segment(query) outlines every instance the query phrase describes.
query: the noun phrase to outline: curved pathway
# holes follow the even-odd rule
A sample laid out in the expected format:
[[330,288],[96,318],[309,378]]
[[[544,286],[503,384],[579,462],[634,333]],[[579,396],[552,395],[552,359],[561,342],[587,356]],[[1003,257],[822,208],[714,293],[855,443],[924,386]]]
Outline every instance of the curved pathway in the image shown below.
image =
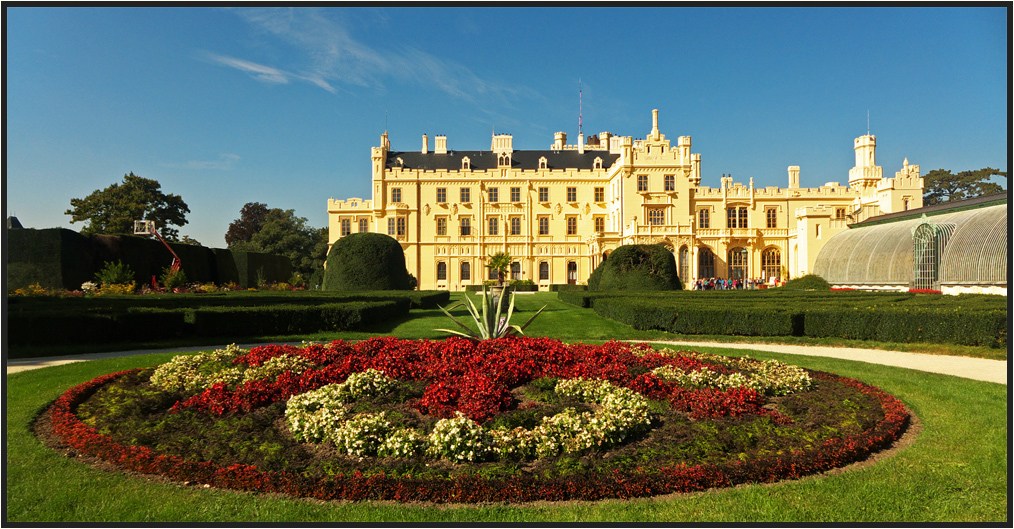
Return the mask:
[[[1007,385],[1010,376],[1007,361],[955,356],[937,355],[870,349],[836,347],[781,345],[775,344],[675,341],[648,341],[648,343],[668,344],[676,346],[745,349],[802,355],[837,358],[943,374]],[[6,374],[51,366],[96,359],[171,352],[188,352],[224,348],[226,345],[214,346],[201,346],[86,354],[73,356],[12,359],[7,361]],[[262,344],[238,344],[244,349]],[[288,342],[293,345],[299,345],[303,342]]]

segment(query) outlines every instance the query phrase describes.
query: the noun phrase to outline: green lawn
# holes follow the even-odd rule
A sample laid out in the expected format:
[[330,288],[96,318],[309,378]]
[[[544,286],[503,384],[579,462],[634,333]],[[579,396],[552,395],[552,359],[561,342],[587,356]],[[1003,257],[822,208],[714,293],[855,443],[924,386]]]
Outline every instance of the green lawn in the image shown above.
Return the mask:
[[[5,486],[7,522],[173,522],[177,523],[224,522],[469,522],[721,522],[985,522],[1008,523],[1008,386],[851,361],[750,351],[750,357],[772,358],[807,367],[846,375],[880,387],[902,399],[923,427],[914,444],[877,464],[854,471],[771,485],[757,485],[683,496],[637,500],[528,505],[435,506],[382,503],[346,503],[336,504],[148,482],[111,472],[93,469],[46,448],[27,431],[30,421],[67,388],[105,373],[164,362],[173,355],[164,354],[108,359],[28,371],[6,376],[7,469]],[[529,329],[529,336],[550,335],[568,340],[646,339],[672,335],[640,332],[555,300],[555,294],[518,295],[518,309],[529,313],[548,303],[546,310]],[[377,326],[364,333],[318,334],[307,339],[359,338],[382,333],[407,338],[441,338],[430,329],[454,325],[438,311],[414,311],[410,318]],[[745,352],[707,348],[713,352],[734,355]],[[525,321],[523,312],[514,318]]]

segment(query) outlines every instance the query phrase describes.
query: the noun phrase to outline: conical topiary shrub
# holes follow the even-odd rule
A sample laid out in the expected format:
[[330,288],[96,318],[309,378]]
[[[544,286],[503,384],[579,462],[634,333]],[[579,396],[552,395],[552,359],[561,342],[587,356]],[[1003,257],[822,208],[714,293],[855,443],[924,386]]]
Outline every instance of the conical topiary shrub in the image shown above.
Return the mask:
[[406,266],[404,252],[399,243],[393,238],[384,234],[364,232],[347,235],[337,240],[328,253],[324,275],[323,290],[332,291],[411,290],[409,275]]

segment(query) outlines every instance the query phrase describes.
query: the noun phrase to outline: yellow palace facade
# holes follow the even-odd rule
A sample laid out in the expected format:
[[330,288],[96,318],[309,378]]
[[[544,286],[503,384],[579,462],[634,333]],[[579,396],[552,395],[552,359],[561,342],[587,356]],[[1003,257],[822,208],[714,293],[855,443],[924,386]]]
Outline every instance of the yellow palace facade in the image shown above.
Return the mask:
[[510,278],[531,280],[543,290],[560,283],[583,284],[593,269],[614,249],[623,244],[663,244],[674,253],[680,277],[686,282],[708,278],[753,279],[771,282],[809,272],[823,243],[852,223],[877,215],[921,207],[923,182],[917,165],[904,164],[894,178],[885,178],[875,160],[876,138],[868,134],[855,139],[856,166],[850,170],[847,187],[834,182],[815,188],[799,187],[799,166],[788,167],[788,187],[755,188],[722,176],[720,188],[701,186],[701,154],[691,153],[691,137],[679,136],[674,144],[659,131],[657,110],[653,111],[651,132],[643,140],[604,132],[586,139],[580,134],[576,145],[567,143],[566,133],[558,132],[548,150],[513,150],[511,135],[493,135],[489,150],[461,151],[448,149],[446,136],[435,136],[432,150],[424,134],[420,151],[393,151],[385,131],[379,147],[372,148],[372,198],[328,199],[330,244],[351,233],[368,231],[389,234],[403,246],[409,271],[419,280],[419,288],[457,290],[493,278],[484,265],[487,256],[503,251],[513,256]]

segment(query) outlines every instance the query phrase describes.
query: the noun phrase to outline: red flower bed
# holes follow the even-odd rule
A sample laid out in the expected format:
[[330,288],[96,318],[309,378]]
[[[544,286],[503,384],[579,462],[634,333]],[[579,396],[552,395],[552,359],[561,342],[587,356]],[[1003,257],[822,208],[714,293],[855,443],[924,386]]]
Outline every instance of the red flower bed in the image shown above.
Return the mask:
[[[641,468],[636,471],[549,478],[531,475],[497,478],[468,475],[449,479],[434,479],[353,474],[316,478],[288,472],[266,472],[249,465],[223,465],[157,454],[149,448],[121,445],[77,419],[74,409],[101,387],[132,370],[101,376],[69,390],[54,403],[50,416],[56,433],[73,449],[114,463],[123,469],[231,489],[282,493],[328,500],[381,500],[447,502],[508,502],[580,500],[639,497],[799,477],[839,467],[861,459],[895,441],[907,425],[910,416],[900,401],[875,387],[827,373],[810,372],[814,379],[840,382],[874,398],[883,407],[884,419],[859,434],[829,439],[822,446],[809,450],[727,464]],[[664,399],[693,418],[765,414],[780,422],[788,419],[762,407],[764,398],[747,388],[687,390],[644,373],[632,377],[627,368],[671,364],[686,368],[702,366],[697,360],[668,358],[645,350],[643,346],[612,343],[600,347],[562,344],[551,340],[523,339],[486,344],[450,339],[447,344],[379,338],[352,345],[338,342],[332,347],[313,346],[305,350],[283,346],[258,347],[237,361],[255,366],[278,354],[312,355],[326,364],[297,376],[287,372],[274,383],[248,382],[233,391],[219,384],[176,407],[187,406],[222,414],[221,410],[246,411],[347,377],[349,373],[384,365],[401,377],[433,380],[418,404],[430,413],[455,409],[485,419],[503,411],[510,401],[504,382],[528,380],[543,376],[566,377],[581,376],[612,380],[654,399]],[[479,375],[478,369],[490,369],[490,375]]]

